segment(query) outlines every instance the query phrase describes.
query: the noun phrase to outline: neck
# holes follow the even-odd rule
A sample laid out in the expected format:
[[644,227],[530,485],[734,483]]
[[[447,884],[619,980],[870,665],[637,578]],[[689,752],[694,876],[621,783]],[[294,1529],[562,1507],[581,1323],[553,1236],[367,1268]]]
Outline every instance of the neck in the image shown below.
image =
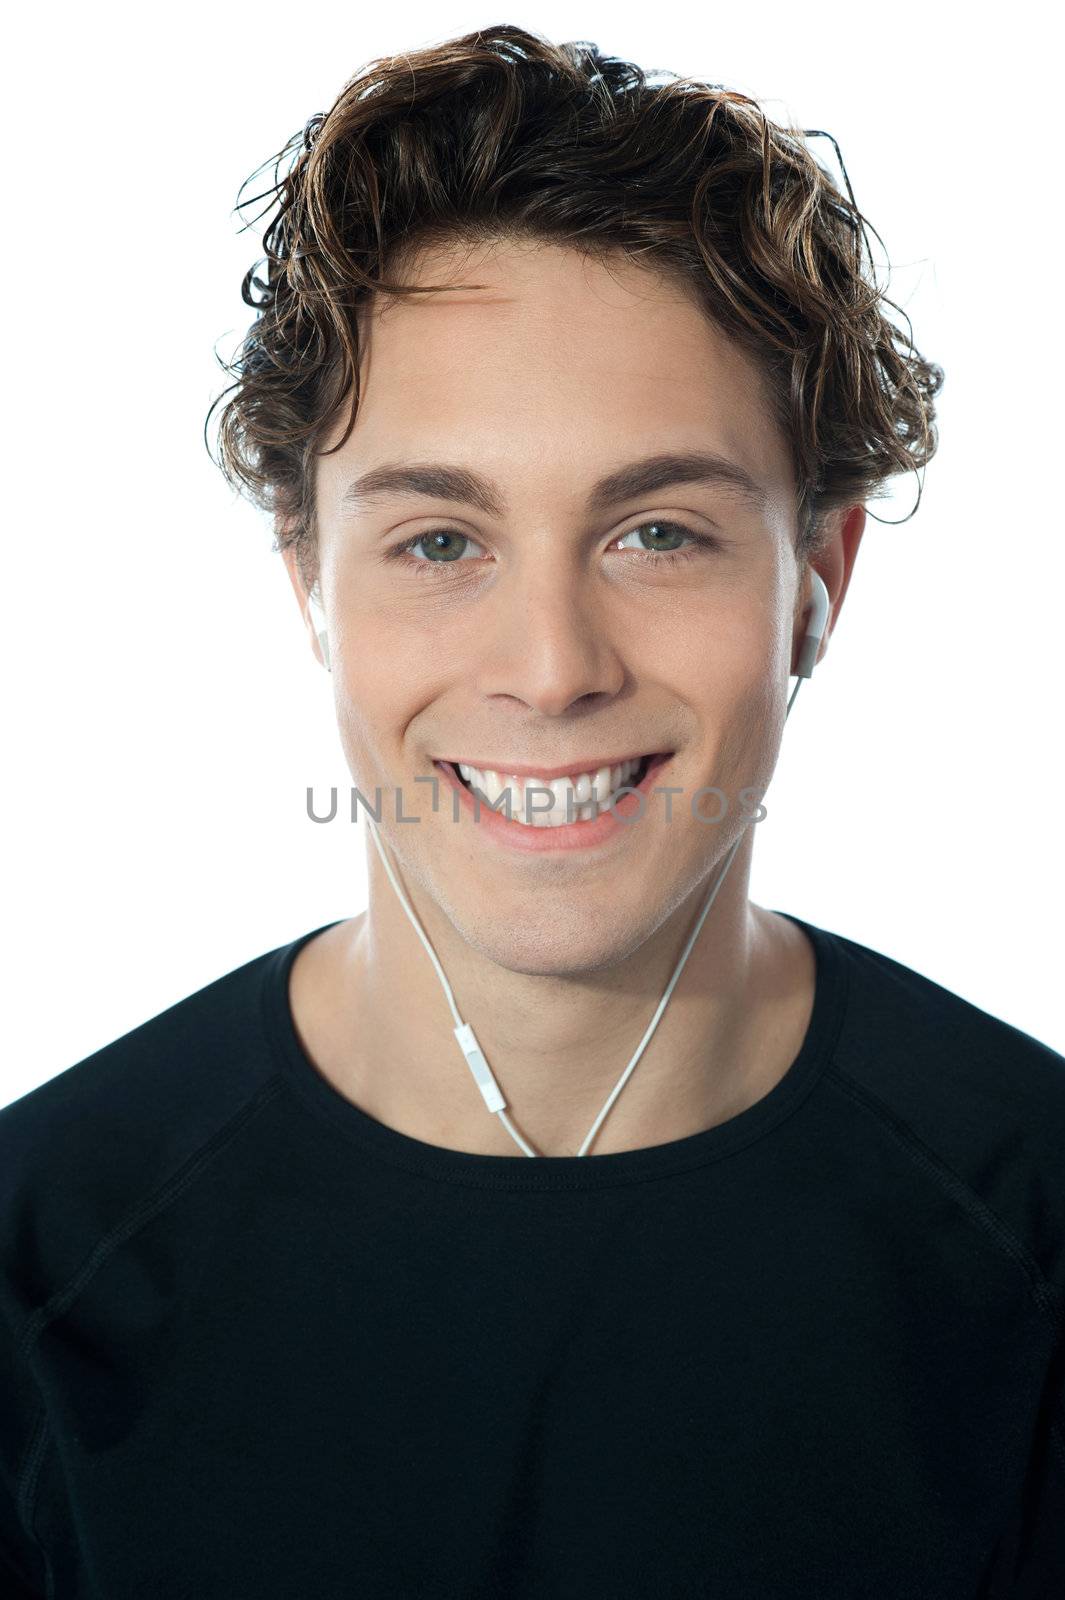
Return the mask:
[[[472,1025],[507,1102],[507,1114],[529,1144],[543,1156],[575,1155],[645,1034],[720,868],[720,863],[648,938],[642,929],[632,949],[591,970],[521,971],[502,965],[461,935],[439,906],[390,857],[394,869],[451,985],[460,1016]],[[588,1150],[591,1157],[678,1140],[729,1119],[763,1096],[794,1059],[808,1024],[813,998],[813,956],[801,929],[749,902],[750,833],[733,860],[652,1037]],[[525,1159],[499,1118],[489,1114],[452,1034],[454,1020],[438,977],[370,842],[370,903],[364,916],[335,930],[330,977],[319,984],[319,1013],[329,991],[330,1036],[307,1044],[336,1086],[376,1119],[419,1140],[459,1150]]]

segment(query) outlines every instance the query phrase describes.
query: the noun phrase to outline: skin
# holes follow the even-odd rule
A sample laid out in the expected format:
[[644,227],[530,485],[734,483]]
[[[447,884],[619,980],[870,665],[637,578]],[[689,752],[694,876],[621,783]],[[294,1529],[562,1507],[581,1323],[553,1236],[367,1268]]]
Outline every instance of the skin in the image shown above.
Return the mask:
[[[560,246],[505,240],[470,251],[437,247],[409,260],[403,282],[486,282],[488,289],[374,302],[362,321],[362,395],[356,425],[342,449],[317,461],[321,592],[328,622],[337,725],[353,781],[370,801],[382,789],[381,841],[507,1099],[508,1116],[541,1156],[575,1155],[647,1028],[723,859],[741,831],[744,837],[653,1037],[590,1147],[593,1157],[679,1140],[729,1119],[765,1095],[794,1062],[809,1024],[816,980],[813,951],[801,929],[748,900],[749,869],[757,828],[738,798],[745,785],[766,793],[776,763],[808,594],[796,556],[795,484],[786,441],[773,421],[759,371],[676,283],[618,256],[607,265]],[[291,1011],[307,1055],[335,1089],[386,1125],[421,1141],[466,1152],[526,1159],[498,1118],[489,1114],[451,1033],[453,1018],[436,974],[367,838],[368,910],[305,945],[291,973]],[[465,813],[456,824],[448,789],[432,810],[431,760],[493,757],[548,768],[598,755],[674,749],[667,783],[682,786],[669,822],[661,795],[605,849],[520,855],[490,844]],[[760,509],[713,485],[677,485],[590,519],[583,508],[590,484],[605,472],[656,451],[713,449],[749,470],[767,493]],[[339,504],[347,483],[370,467],[392,460],[449,461],[490,476],[508,503],[504,517],[425,496],[397,498],[354,513]],[[817,564],[837,621],[866,519],[857,505],[833,515]],[[673,565],[634,530],[667,520],[725,541]],[[462,557],[445,565],[422,545],[402,563],[385,559],[386,549],[445,528]],[[690,813],[691,793],[713,783],[732,801],[720,824],[701,822]],[[284,558],[316,655],[318,645],[296,561]],[[395,787],[417,824],[395,823]],[[344,434],[346,407],[326,446]]]

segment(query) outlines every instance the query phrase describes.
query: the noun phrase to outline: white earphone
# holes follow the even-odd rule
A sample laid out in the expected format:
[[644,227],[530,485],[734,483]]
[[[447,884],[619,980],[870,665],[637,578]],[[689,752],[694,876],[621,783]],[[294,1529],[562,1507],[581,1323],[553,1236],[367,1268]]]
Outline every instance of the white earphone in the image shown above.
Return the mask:
[[[454,1020],[453,1033],[489,1112],[498,1116],[513,1140],[528,1157],[539,1155],[507,1116],[506,1101],[471,1025],[461,1019],[451,987],[437,957],[385,853],[373,816],[367,811],[367,823],[383,867],[411,923],[436,970]],[[745,825],[728,852],[651,1021],[637,1049],[600,1112],[577,1154],[584,1157],[606,1116],[639,1061],[656,1028],[721,885],[747,829]],[[809,570],[812,593],[806,612],[805,626],[794,677],[798,678],[787,705],[785,720],[789,716],[803,679],[811,677],[830,614],[830,602],[826,585],[812,566]],[[331,672],[325,616],[319,601],[314,596],[310,601],[324,664]]]
[[806,612],[805,628],[795,675],[800,678],[808,678],[812,676],[818,653],[828,622],[831,606],[827,588],[819,574],[811,567],[809,571],[812,590],[811,600]]

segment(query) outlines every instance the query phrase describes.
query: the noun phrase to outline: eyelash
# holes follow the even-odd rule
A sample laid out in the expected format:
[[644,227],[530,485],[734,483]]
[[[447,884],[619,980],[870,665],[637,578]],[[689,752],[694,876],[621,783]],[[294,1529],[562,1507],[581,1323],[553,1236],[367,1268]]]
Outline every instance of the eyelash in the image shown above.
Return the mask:
[[[625,553],[652,565],[674,565],[691,559],[704,550],[720,550],[722,541],[712,536],[701,533],[681,523],[670,520],[655,518],[628,530],[617,538],[624,538],[649,526],[658,526],[683,533],[693,543],[679,550],[669,551],[630,551]],[[434,562],[428,559],[415,560],[410,554],[416,547],[440,533],[447,533],[476,542],[458,530],[442,526],[418,535],[392,548],[387,555],[387,559],[399,561],[409,569],[447,568],[463,564],[459,560]]]

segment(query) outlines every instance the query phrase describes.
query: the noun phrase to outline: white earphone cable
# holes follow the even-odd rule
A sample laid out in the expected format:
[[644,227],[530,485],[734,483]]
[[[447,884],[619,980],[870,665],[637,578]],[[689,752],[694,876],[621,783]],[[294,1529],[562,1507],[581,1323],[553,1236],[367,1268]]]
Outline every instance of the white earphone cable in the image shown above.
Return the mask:
[[[450,985],[438,959],[386,855],[373,816],[366,813],[372,838],[391,884],[435,968],[456,1024],[452,1031],[490,1112],[497,1114],[511,1136],[528,1157],[539,1156],[506,1115],[506,1102],[470,1025],[462,1020]],[[657,1026],[720,887],[749,825],[748,821],[730,849],[641,1042],[593,1124],[577,1155],[585,1156],[605,1118],[641,1058]],[[796,683],[786,707],[785,723],[804,679],[811,676],[828,618],[829,604],[828,592],[815,569],[809,569],[813,588],[812,613],[800,648]],[[323,625],[318,634],[325,665],[329,670],[328,637]]]
[[[506,1103],[471,1028],[460,1016],[451,987],[437,957],[398,880],[387,857],[373,817],[367,813],[370,832],[389,879],[407,915],[435,968],[456,1024],[453,1031],[490,1111],[497,1114],[515,1142],[529,1157],[538,1155],[507,1116]],[[750,823],[747,823],[732,845],[686,944],[653,1017],[637,1049],[598,1115],[578,1152],[579,1157],[586,1154],[604,1120],[638,1063],[653,1035],[721,885]],[[785,715],[786,722],[804,678],[799,677],[789,699]]]

